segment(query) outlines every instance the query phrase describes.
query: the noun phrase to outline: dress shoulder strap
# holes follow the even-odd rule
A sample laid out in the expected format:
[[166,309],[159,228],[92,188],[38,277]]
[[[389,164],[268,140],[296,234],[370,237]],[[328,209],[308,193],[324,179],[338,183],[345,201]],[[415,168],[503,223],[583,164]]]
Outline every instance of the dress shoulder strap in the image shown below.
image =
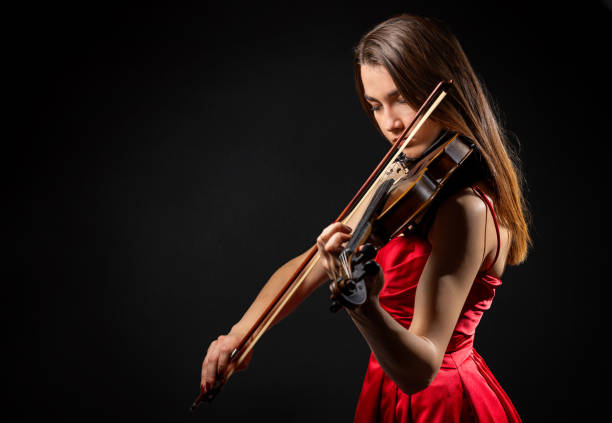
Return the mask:
[[481,189],[481,188],[476,185],[472,185],[471,189],[472,188],[475,192],[485,203],[488,207],[491,212],[494,222],[496,231],[497,241],[497,247],[495,256],[493,260],[489,266],[482,272],[487,273],[493,266],[497,260],[500,252],[501,241],[500,232],[498,221],[494,210],[491,202]]

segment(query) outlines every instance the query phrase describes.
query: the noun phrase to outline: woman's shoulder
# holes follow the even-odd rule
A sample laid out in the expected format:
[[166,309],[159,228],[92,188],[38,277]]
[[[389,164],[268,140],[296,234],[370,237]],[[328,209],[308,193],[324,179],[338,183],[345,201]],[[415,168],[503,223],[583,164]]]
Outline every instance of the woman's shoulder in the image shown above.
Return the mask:
[[449,219],[455,223],[463,222],[468,223],[480,220],[486,218],[487,206],[480,194],[472,187],[465,187],[457,191],[443,200],[439,206],[437,213],[437,218]]
[[428,237],[429,242],[433,244],[440,235],[444,238],[452,237],[468,238],[475,236],[479,236],[484,226],[487,216],[487,206],[474,188],[470,187],[466,187],[458,190],[444,199],[439,205],[436,211]]
[[446,198],[440,205],[428,234],[428,241],[433,249],[438,249],[446,253],[450,256],[478,258],[481,270],[491,271],[493,275],[499,277],[503,272],[511,239],[510,232],[502,226],[498,226],[491,193],[482,185],[477,185],[473,187],[462,188]]

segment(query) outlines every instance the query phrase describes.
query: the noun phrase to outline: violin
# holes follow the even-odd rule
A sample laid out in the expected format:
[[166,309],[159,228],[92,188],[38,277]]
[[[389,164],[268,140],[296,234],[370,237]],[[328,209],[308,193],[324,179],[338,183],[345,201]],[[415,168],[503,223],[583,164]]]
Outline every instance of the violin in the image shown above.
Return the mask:
[[[412,120],[336,220],[354,228],[352,235],[339,257],[342,268],[342,274],[329,281],[331,311],[336,312],[343,307],[354,308],[365,302],[367,293],[364,280],[366,276],[378,272],[378,265],[373,261],[377,249],[386,244],[389,240],[405,231],[410,231],[418,225],[451,176],[466,160],[475,149],[474,144],[456,133],[445,132],[417,159],[407,159],[402,152],[423,124],[452,88],[452,81],[441,81],[421,106]],[[193,412],[201,402],[213,400],[227,381],[248,356],[256,343],[270,326],[320,259],[316,244],[309,251],[304,260],[239,343],[230,356],[230,361],[223,375],[219,375],[212,389],[206,392],[200,392],[190,408]]]

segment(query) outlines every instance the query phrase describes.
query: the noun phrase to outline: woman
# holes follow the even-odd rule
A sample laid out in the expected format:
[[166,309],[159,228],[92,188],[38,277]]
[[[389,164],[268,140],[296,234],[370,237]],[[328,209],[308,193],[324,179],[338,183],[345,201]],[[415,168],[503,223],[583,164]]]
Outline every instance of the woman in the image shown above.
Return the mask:
[[[356,309],[347,311],[367,342],[372,352],[355,415],[355,422],[396,421],[447,422],[460,421],[521,421],[511,402],[472,346],[475,329],[484,311],[489,308],[506,264],[515,265],[524,261],[530,240],[526,222],[526,210],[521,188],[521,177],[486,94],[456,38],[440,24],[430,19],[402,14],[379,24],[361,39],[355,50],[355,74],[358,93],[367,114],[386,139],[392,143],[404,130],[420,105],[440,80],[454,80],[454,87],[403,152],[409,158],[418,158],[445,131],[456,132],[475,143],[477,153],[469,171],[456,176],[416,229],[392,239],[377,252],[376,260],[382,271],[367,280],[368,300]],[[223,373],[238,342],[303,259],[303,255],[290,261],[275,272],[246,313],[227,335],[221,336],[209,346],[202,368],[202,391],[210,390],[217,376]],[[283,311],[285,315],[337,270],[337,256],[350,238],[351,228],[339,222],[326,227],[316,241],[322,259],[309,275],[291,304]]]

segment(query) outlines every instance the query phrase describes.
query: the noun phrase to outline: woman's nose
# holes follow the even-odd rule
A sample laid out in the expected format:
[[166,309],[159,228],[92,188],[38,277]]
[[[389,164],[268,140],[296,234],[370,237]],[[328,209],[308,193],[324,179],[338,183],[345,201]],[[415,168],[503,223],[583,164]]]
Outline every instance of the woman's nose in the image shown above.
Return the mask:
[[389,111],[386,112],[384,123],[384,129],[390,132],[392,132],[403,129],[403,123],[401,119],[395,114]]

